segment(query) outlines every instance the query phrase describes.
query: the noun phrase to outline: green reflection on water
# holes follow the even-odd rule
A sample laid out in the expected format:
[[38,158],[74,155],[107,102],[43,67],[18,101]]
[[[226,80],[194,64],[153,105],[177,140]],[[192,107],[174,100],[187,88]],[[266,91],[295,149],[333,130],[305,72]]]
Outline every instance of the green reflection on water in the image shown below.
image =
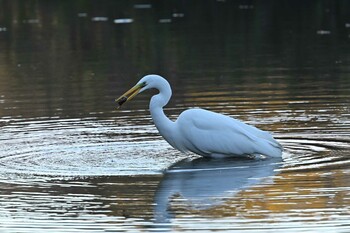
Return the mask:
[[[267,83],[283,85],[283,89],[292,92],[296,90],[294,86],[303,83],[317,82],[319,86],[343,85],[344,79],[341,74],[349,71],[349,52],[348,1],[314,1],[310,2],[278,1],[253,2],[249,1],[199,1],[152,1],[150,9],[140,9],[133,7],[139,1],[1,1],[0,27],[6,27],[6,31],[0,33],[0,47],[3,52],[0,55],[0,90],[8,101],[7,107],[13,109],[24,108],[20,104],[41,103],[38,107],[32,106],[32,114],[38,108],[48,110],[43,115],[75,115],[82,112],[84,114],[95,111],[105,112],[112,111],[112,107],[106,107],[106,103],[112,104],[112,99],[146,73],[159,73],[168,78],[175,88],[182,85],[196,87],[200,80],[214,89],[220,88],[222,84],[234,86],[245,82],[248,87],[257,83]],[[134,22],[127,24],[116,24],[112,21],[119,18],[132,18]],[[94,17],[106,17],[107,21],[94,21]],[[163,18],[170,19],[171,23],[158,23]],[[15,115],[21,114],[8,111],[2,115]],[[268,78],[279,75],[283,77],[278,80]],[[28,99],[32,99],[31,103],[27,103]]]

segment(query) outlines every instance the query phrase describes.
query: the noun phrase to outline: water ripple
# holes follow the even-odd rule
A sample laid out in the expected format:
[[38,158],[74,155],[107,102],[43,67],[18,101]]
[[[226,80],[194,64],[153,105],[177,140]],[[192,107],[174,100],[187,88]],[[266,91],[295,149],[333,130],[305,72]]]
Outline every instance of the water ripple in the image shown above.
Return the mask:
[[[0,139],[6,142],[2,149],[2,153],[0,159],[0,165],[3,174],[12,173],[32,174],[56,176],[84,176],[154,174],[158,174],[182,157],[173,152],[167,153],[172,148],[156,134],[154,127],[144,125],[131,127],[125,126],[118,127],[113,120],[73,119],[59,119],[57,120],[44,120],[22,121],[12,123],[2,128],[2,133]],[[161,150],[164,156],[158,157]]]

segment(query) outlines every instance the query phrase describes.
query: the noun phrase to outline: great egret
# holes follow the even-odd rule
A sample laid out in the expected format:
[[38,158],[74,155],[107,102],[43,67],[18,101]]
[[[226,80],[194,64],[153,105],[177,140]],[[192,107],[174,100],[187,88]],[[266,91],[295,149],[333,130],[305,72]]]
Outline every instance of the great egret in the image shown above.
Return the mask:
[[175,122],[171,120],[164,114],[163,109],[170,99],[172,94],[171,88],[167,80],[158,75],[146,75],[133,87],[116,100],[119,106],[130,100],[138,94],[148,89],[156,88],[160,92],[152,97],[149,106],[152,118],[158,131],[169,144],[176,149],[182,152],[190,151],[202,156],[207,157],[251,156],[260,155],[275,157],[281,157],[283,148],[269,133],[230,117],[221,114],[206,110],[197,108],[187,110],[181,113]]

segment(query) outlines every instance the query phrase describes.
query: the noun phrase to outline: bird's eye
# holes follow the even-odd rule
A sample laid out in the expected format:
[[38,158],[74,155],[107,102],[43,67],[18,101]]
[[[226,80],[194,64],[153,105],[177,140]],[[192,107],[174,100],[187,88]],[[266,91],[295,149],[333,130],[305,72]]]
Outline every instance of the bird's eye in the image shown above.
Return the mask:
[[146,82],[142,82],[141,85],[143,87],[144,87],[148,84]]

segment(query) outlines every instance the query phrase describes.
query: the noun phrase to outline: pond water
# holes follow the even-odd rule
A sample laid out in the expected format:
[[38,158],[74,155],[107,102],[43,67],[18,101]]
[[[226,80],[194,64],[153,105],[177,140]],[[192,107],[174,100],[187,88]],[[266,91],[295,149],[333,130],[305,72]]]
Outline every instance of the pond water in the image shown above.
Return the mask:
[[[209,231],[266,232],[274,231],[295,232],[350,232],[350,30],[349,3],[345,1],[316,1],[305,3],[290,1],[214,1],[191,1],[102,1],[0,1],[0,144],[0,232],[7,232],[204,232]],[[148,103],[153,91],[143,93],[117,111],[114,99],[132,86],[144,75],[151,73],[161,74],[168,79],[173,89],[173,96],[166,108],[167,115],[173,120],[188,107],[200,107],[228,115],[271,132],[284,147],[283,158],[259,160],[241,159],[204,159],[192,154],[183,154],[171,148],[159,135],[149,115]]]

